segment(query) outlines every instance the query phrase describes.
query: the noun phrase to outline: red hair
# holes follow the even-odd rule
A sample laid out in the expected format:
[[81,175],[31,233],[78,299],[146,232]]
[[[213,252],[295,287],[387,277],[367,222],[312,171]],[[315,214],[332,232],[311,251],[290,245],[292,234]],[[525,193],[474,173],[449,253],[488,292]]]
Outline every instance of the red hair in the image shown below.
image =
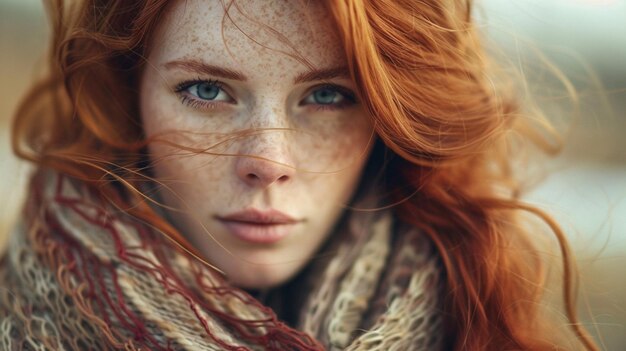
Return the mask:
[[[447,285],[444,309],[448,347],[455,350],[555,349],[549,330],[539,329],[550,321],[539,312],[539,303],[544,285],[540,261],[534,253],[538,251],[522,227],[518,212],[529,212],[540,217],[551,227],[561,248],[564,265],[564,293],[567,317],[581,345],[590,351],[597,348],[579,325],[573,305],[572,262],[564,235],[550,217],[520,200],[521,188],[510,171],[516,149],[508,142],[512,131],[522,133],[526,129],[514,96],[494,87],[489,67],[471,18],[471,1],[345,0],[326,2],[344,45],[349,68],[363,102],[373,118],[377,134],[391,159],[386,166],[387,193],[398,218],[424,231],[437,246],[445,267]],[[151,36],[170,2],[163,0],[128,1],[118,0],[105,1],[91,0],[71,8],[59,0],[50,7],[53,27],[51,66],[46,78],[34,86],[18,110],[13,127],[13,146],[16,154],[41,166],[53,168],[93,184],[103,196],[115,199],[131,214],[149,222],[190,251],[194,250],[179,233],[149,207],[137,190],[148,177],[141,171],[145,161],[143,149],[147,143],[143,136],[137,105],[138,79]]]

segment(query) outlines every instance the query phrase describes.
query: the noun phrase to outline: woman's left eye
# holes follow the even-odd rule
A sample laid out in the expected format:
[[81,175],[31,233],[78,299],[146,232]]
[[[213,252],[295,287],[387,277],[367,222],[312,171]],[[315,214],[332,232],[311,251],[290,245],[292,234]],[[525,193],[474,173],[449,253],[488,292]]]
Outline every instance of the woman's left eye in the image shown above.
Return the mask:
[[337,86],[323,86],[316,89],[309,94],[301,103],[305,105],[317,105],[321,108],[341,108],[355,103],[354,95],[345,89]]

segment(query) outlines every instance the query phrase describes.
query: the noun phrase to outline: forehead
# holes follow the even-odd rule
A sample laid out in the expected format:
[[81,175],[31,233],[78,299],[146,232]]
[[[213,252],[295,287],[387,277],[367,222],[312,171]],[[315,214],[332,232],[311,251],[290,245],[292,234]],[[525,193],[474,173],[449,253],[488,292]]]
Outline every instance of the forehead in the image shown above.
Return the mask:
[[234,1],[229,5],[229,1],[213,0],[178,0],[173,3],[158,27],[153,40],[152,56],[156,56],[161,61],[165,61],[185,58],[202,60],[213,64],[227,62],[227,66],[246,71],[250,69],[268,69],[272,65],[306,67],[302,60],[317,68],[345,65],[343,53],[334,25],[321,1],[289,0],[256,0]]

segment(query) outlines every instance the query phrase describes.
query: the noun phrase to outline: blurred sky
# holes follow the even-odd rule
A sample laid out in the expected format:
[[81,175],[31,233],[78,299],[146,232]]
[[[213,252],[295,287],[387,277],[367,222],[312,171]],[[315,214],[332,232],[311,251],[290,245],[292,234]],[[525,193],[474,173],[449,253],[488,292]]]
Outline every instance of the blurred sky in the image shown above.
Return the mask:
[[[626,0],[477,0],[478,8],[476,14],[492,47],[502,50],[506,58],[521,67],[532,85],[539,86],[535,99],[540,103],[548,103],[553,94],[564,94],[564,89],[557,86],[552,93],[545,88],[558,84],[538,58],[542,54],[564,72],[579,94],[579,113],[573,117],[573,128],[566,133],[574,139],[568,141],[564,154],[579,161],[594,162],[620,162],[626,164],[625,142],[621,132],[626,129]],[[572,102],[561,98],[559,108],[569,110]]]
[[[585,324],[597,324],[605,350],[626,350],[626,140],[624,136],[626,129],[626,0],[477,0],[476,17],[492,50],[501,52],[509,64],[523,69],[530,85],[535,87],[536,100],[550,111],[549,103],[554,100],[550,94],[565,91],[546,71],[538,58],[543,54],[562,69],[579,93],[579,112],[566,127],[566,147],[547,178],[530,196],[529,200],[550,212],[563,224],[577,254],[586,298],[591,306],[591,313],[583,313]],[[0,246],[18,211],[27,174],[27,167],[17,162],[10,152],[8,127],[11,115],[21,95],[36,75],[36,63],[41,62],[46,40],[46,22],[40,0],[0,0],[0,166],[3,171],[0,182]],[[559,109],[571,110],[571,100],[556,99]]]

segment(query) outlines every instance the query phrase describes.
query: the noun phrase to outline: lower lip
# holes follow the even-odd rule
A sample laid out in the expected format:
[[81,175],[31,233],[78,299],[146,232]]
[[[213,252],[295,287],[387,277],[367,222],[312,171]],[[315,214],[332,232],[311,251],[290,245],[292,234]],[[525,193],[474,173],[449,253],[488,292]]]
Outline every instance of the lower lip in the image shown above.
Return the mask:
[[247,242],[257,244],[270,244],[278,242],[289,234],[291,229],[296,224],[258,224],[233,221],[221,221],[235,237]]

